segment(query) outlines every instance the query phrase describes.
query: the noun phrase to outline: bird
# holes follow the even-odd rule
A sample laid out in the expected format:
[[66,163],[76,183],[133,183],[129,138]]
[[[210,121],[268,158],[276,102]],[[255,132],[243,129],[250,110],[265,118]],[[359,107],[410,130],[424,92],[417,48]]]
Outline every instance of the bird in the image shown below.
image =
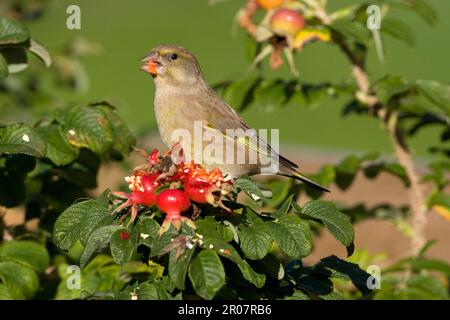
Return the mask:
[[[162,141],[169,147],[173,147],[177,143],[181,145],[186,161],[197,160],[196,156],[201,155],[199,162],[209,169],[218,167],[223,174],[233,179],[267,172],[269,166],[275,165],[275,174],[296,179],[317,190],[328,192],[330,191],[299,172],[298,165],[280,154],[265,141],[258,132],[250,127],[229,104],[228,104],[209,86],[197,60],[193,54],[185,48],[175,45],[160,45],[153,48],[141,61],[141,69],[152,76],[155,86],[154,109],[157,124]],[[214,152],[205,152],[206,141],[202,140],[197,143],[185,136],[178,136],[174,133],[187,133],[195,136],[195,125],[199,125],[202,134],[208,133],[212,137],[216,137],[218,141],[222,141],[222,145],[218,145]],[[231,152],[230,159],[224,160],[225,152]],[[256,161],[250,156],[252,152],[257,155]],[[225,147],[232,145],[231,151]]]

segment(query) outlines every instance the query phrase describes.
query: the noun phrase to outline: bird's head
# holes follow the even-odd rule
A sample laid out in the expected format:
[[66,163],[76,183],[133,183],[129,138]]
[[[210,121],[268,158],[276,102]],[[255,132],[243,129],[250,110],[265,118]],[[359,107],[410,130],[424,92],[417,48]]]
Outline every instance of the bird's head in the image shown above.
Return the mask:
[[197,81],[202,78],[202,74],[196,58],[187,50],[181,47],[170,45],[161,45],[156,47],[145,57],[140,61],[143,62],[142,70],[152,75],[156,83],[164,83],[170,85],[192,85]]

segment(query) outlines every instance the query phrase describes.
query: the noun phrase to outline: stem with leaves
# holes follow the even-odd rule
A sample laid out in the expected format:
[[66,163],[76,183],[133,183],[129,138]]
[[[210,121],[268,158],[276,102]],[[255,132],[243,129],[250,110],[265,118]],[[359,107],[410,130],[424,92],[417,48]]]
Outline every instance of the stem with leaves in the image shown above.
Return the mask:
[[[398,162],[403,166],[410,182],[410,188],[408,193],[410,209],[412,214],[411,223],[413,233],[410,250],[412,255],[417,255],[426,242],[425,229],[427,221],[426,214],[426,202],[420,184],[420,179],[414,164],[410,150],[404,142],[403,135],[397,126],[397,114],[392,114],[388,115],[385,109],[379,107],[379,101],[377,97],[370,92],[370,80],[367,74],[364,60],[357,57],[344,41],[338,39],[337,44],[350,62],[353,76],[355,80],[359,91],[356,95],[359,101],[367,105],[372,111],[384,124],[386,129],[390,136]],[[321,20],[324,25],[329,25],[331,20],[324,7],[319,5],[317,1],[315,7],[315,15]]]
[[417,255],[426,242],[425,231],[426,222],[427,224],[425,199],[420,184],[420,180],[412,158],[411,152],[404,142],[403,135],[397,126],[397,114],[388,115],[385,109],[378,107],[379,102],[377,97],[370,92],[370,81],[366,72],[364,62],[357,59],[352,52],[344,42],[338,42],[339,47],[351,63],[352,72],[359,90],[357,94],[358,99],[369,107],[385,125],[385,127],[390,136],[398,162],[404,167],[410,183],[409,196],[409,202],[412,215],[411,224],[413,231],[413,235],[411,241],[411,254]]

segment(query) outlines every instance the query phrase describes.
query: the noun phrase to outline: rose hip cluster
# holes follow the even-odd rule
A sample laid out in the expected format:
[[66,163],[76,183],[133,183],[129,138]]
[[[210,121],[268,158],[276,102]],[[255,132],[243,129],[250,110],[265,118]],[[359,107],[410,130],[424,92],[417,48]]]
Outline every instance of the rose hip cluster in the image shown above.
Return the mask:
[[137,218],[139,206],[151,207],[155,205],[166,215],[160,230],[160,235],[164,234],[172,225],[179,231],[182,221],[195,228],[194,222],[180,213],[190,210],[192,203],[203,204],[208,204],[228,210],[223,204],[221,200],[231,197],[232,185],[232,180],[225,177],[219,169],[207,170],[200,165],[192,162],[186,163],[178,158],[177,164],[173,161],[171,150],[162,157],[158,150],[153,150],[147,157],[148,163],[134,170],[132,175],[125,177],[131,191],[129,194],[122,192],[113,192],[114,196],[126,200],[113,211],[118,212],[131,207],[131,223]]

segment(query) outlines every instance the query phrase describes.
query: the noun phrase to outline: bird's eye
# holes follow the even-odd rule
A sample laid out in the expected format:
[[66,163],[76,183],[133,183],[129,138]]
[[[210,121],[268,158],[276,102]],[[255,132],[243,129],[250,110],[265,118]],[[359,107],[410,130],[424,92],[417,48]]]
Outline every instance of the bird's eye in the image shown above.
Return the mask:
[[170,55],[170,59],[173,60],[177,60],[178,56],[176,53],[174,53]]

